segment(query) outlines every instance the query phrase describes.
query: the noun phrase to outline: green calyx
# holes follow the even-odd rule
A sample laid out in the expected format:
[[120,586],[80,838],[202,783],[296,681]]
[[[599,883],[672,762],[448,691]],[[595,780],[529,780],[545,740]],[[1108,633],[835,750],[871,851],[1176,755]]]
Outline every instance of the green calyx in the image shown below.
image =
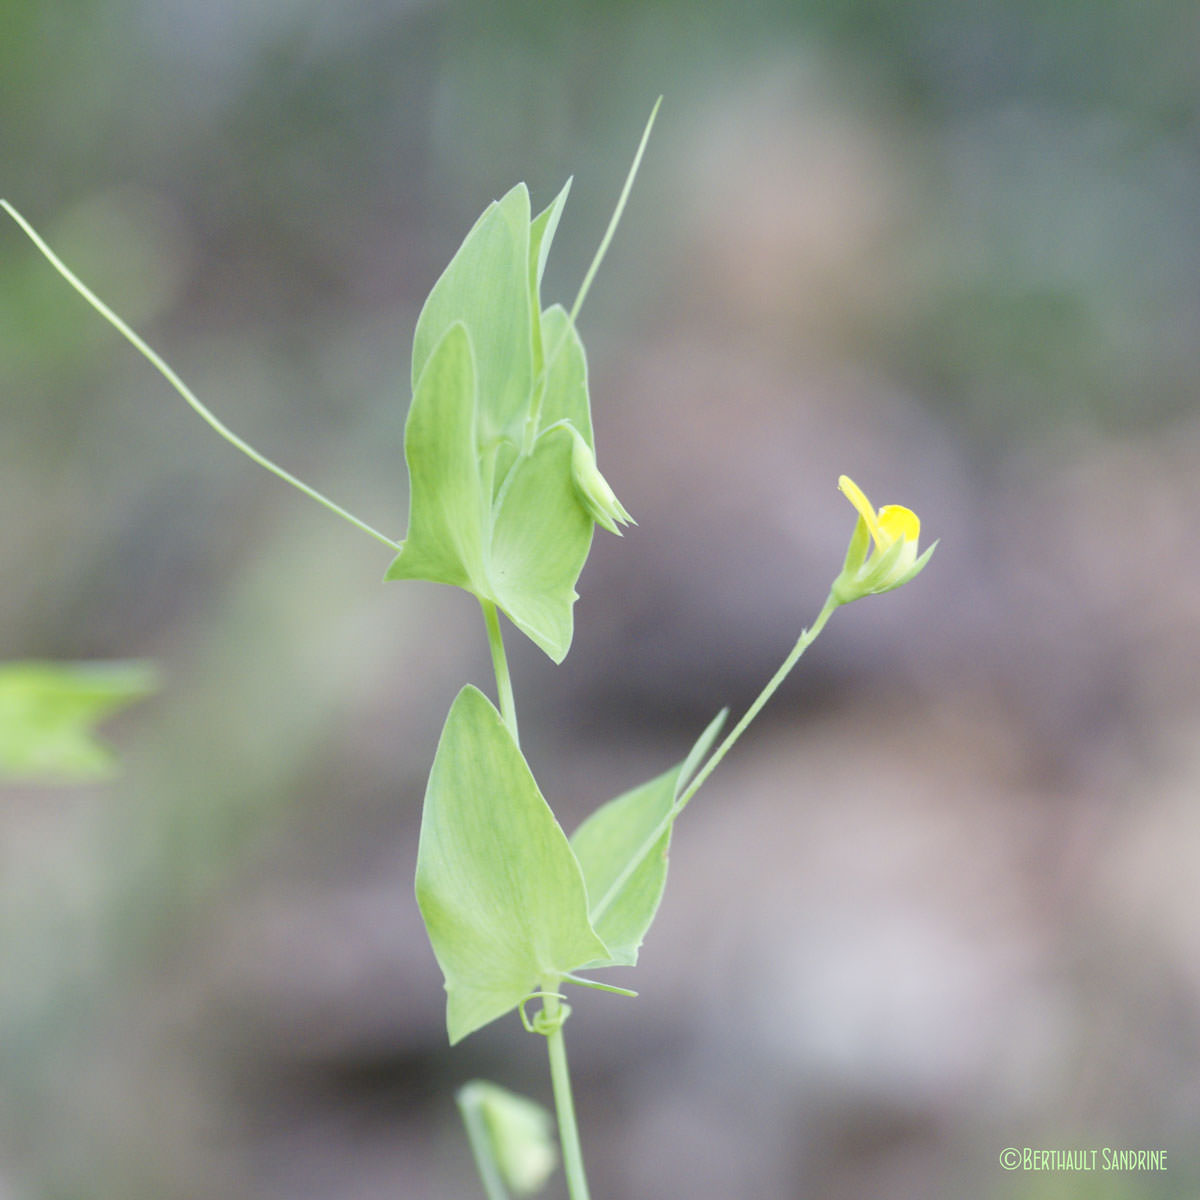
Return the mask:
[[899,540],[891,544],[886,550],[867,556],[870,537],[865,521],[860,517],[851,540],[842,572],[833,583],[831,593],[838,604],[845,604],[869,595],[881,594],[895,589],[911,581],[926,567],[937,545],[936,541],[918,556],[916,543]]

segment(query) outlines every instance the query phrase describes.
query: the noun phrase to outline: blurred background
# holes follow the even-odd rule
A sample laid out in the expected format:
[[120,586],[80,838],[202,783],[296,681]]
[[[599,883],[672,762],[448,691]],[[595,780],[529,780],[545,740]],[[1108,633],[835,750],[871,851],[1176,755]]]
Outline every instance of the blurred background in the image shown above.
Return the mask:
[[[619,541],[600,532],[581,582],[574,650],[560,669],[508,630],[526,755],[568,830],[600,802],[676,762],[720,705],[745,706],[822,603],[854,521],[835,479],[848,471],[877,503],[907,503],[942,544],[926,573],[902,592],[845,608],[679,825],[666,899],[636,971],[616,972],[641,998],[581,994],[568,1030],[593,1194],[606,1200],[1193,1198],[1200,1186],[1200,579],[1194,490],[1200,458],[1200,10],[1187,0],[1084,4],[1004,0],[421,3],[197,0],[0,0],[0,187],[85,279],[145,334],[243,437],[375,526],[402,537],[408,488],[402,453],[411,332],[422,299],[480,210],[521,178],[540,207],[575,176],[542,295],[569,302],[601,234],[654,97],[665,103],[623,225],[582,316],[601,466],[639,525]],[[381,584],[387,553],[218,441],[5,222],[0,223],[0,658],[153,658],[164,689],[108,726],[126,771],[105,787],[6,789],[0,809],[0,1190],[2,1200],[439,1200],[480,1195],[452,1099],[477,1074],[548,1100],[544,1050],[511,1016],[448,1050],[439,976],[410,891],[422,792],[442,719],[463,680],[493,687],[474,601],[434,585]],[[1120,1175],[1004,1172],[1006,1147],[1165,1149],[1168,1171]]]

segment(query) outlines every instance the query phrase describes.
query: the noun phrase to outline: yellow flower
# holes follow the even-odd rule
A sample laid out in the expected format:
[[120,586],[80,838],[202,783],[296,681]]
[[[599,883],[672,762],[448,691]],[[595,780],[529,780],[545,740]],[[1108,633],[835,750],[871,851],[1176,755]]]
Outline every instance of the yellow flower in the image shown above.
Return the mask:
[[914,578],[928,562],[937,542],[918,557],[920,520],[912,510],[899,505],[886,505],[876,511],[862,490],[847,475],[840,475],[838,482],[839,489],[847,496],[859,515],[850,543],[842,573],[834,583],[832,591],[835,600],[841,605],[867,595],[885,592],[900,586]]

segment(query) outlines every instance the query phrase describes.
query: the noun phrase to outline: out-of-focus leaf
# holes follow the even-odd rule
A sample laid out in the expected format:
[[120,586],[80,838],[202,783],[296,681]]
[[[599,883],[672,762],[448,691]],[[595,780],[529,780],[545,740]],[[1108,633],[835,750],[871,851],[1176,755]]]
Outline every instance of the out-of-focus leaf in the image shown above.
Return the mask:
[[657,912],[666,882],[671,823],[660,831],[677,798],[712,745],[728,714],[724,710],[711,722],[684,761],[654,779],[607,802],[582,823],[571,838],[571,846],[584,873],[594,928],[608,947],[611,963],[634,966],[644,937]]
[[447,717],[428,782],[418,852],[416,895],[434,951],[446,979],[448,1033],[452,1044],[514,1008],[543,981],[554,980],[584,964],[608,958],[607,949],[589,923],[587,894],[580,868],[563,833],[498,712],[481,692],[469,685],[461,689]]
[[487,1156],[479,1164],[481,1172],[496,1171],[510,1190],[521,1196],[533,1195],[544,1186],[558,1163],[558,1151],[554,1135],[554,1119],[548,1110],[534,1101],[487,1081],[473,1079],[458,1090],[457,1101],[477,1156]]
[[157,687],[156,672],[147,662],[75,663],[17,662],[0,664],[0,777],[18,780],[86,781],[110,775],[116,766],[111,751],[95,737],[95,726],[103,719],[152,693]]

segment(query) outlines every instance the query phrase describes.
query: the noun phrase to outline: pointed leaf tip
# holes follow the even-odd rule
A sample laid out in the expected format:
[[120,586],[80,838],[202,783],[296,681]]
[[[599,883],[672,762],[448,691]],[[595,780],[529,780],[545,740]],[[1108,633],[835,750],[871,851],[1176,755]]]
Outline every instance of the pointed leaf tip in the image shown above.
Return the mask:
[[599,936],[608,944],[613,964],[636,965],[640,946],[656,914],[665,888],[674,803],[712,745],[729,712],[724,709],[709,725],[684,760],[662,775],[605,803],[574,832],[571,843],[586,879],[593,923]]
[[588,963],[609,958],[607,948],[589,921],[585,886],[578,862],[499,713],[482,693],[469,684],[460,691],[447,716],[427,786],[418,853],[416,893],[430,940],[446,980],[448,1032],[452,1043],[515,1008],[541,979],[564,974]]

